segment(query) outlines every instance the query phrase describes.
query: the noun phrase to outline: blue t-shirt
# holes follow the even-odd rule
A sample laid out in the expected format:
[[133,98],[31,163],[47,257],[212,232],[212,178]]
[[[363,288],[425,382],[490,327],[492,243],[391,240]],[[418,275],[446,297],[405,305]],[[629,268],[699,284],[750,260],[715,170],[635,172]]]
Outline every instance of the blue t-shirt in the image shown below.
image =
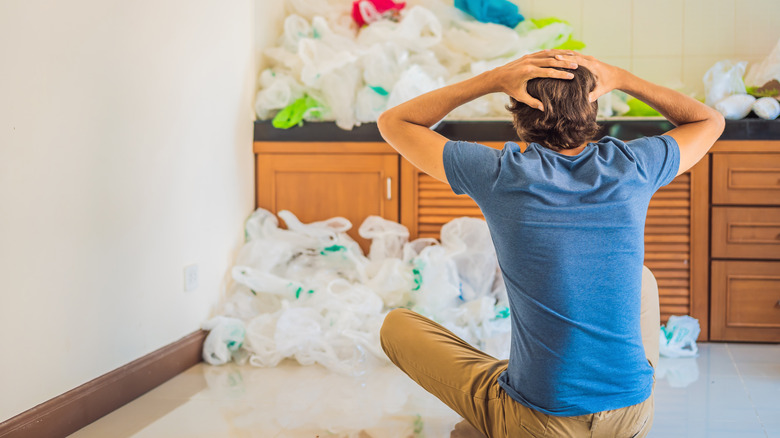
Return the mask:
[[541,412],[558,416],[574,416],[621,408],[643,402],[651,394],[653,370],[646,359],[640,328],[641,284],[644,255],[644,225],[651,195],[674,179],[679,167],[679,150],[676,141],[667,134],[625,142],[609,136],[588,145],[576,156],[566,156],[532,142],[523,153],[515,142],[507,142],[502,151],[472,142],[450,141],[444,146],[443,163],[448,181],[456,194],[468,194],[479,206],[486,219],[506,285],[511,313],[512,330],[509,368],[499,376],[499,385],[517,402]]

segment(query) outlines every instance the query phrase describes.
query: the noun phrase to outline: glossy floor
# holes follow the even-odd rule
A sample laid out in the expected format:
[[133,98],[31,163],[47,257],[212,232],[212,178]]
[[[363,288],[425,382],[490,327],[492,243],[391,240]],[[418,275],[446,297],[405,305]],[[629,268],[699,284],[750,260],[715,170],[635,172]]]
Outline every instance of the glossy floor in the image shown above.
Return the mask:
[[[285,363],[277,368],[265,369],[232,365],[217,367],[199,364],[122,408],[71,435],[78,438],[99,437],[276,437],[323,437],[378,438],[472,436],[460,421],[459,417],[440,402],[420,389],[403,374],[392,367],[383,368],[359,379],[334,375],[317,366],[301,367],[293,363]],[[747,344],[700,344],[700,357],[693,359],[661,359],[657,372],[655,420],[650,437],[780,437],[780,346]]]

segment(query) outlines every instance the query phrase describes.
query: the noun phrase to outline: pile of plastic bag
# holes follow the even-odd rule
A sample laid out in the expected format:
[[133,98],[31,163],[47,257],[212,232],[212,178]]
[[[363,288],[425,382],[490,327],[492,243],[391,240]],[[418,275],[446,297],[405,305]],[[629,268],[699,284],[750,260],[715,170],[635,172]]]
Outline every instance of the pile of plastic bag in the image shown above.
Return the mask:
[[[559,19],[525,20],[515,5],[507,0],[457,0],[453,3],[440,0],[410,0],[402,4],[389,0],[286,0],[287,16],[277,45],[263,51],[269,67],[261,72],[255,106],[258,119],[272,119],[275,127],[288,128],[306,121],[334,120],[339,127],[348,130],[364,122],[372,122],[386,109],[444,85],[454,83],[501,65],[529,53],[548,48],[582,49],[585,45],[571,38],[572,27]],[[498,92],[476,100],[459,108],[452,114],[453,118],[471,119],[485,117],[506,116],[507,97]]]
[[388,362],[379,342],[379,331],[385,316],[392,308],[409,308],[440,323],[474,346],[498,358],[508,358],[511,328],[506,292],[485,220],[465,217],[452,220],[441,228],[441,241],[425,237],[408,242],[409,232],[403,225],[374,216],[368,217],[359,228],[359,236],[371,240],[369,255],[364,255],[360,247],[346,232],[352,225],[347,219],[339,217],[303,225],[289,210],[278,212],[288,228],[281,229],[276,216],[264,209],[257,209],[246,222],[246,241],[232,270],[233,283],[223,314],[202,325],[210,332],[204,344],[203,358],[210,364],[222,364],[231,361],[272,368],[285,358],[293,358],[303,365],[318,363],[335,372],[358,376],[373,367]]
[[780,116],[780,49],[780,39],[772,52],[762,62],[752,65],[749,71],[745,74],[748,63],[744,61],[723,60],[716,63],[704,76],[705,92],[705,103],[721,112],[726,119],[737,120],[745,117],[752,111],[760,118],[772,120]]

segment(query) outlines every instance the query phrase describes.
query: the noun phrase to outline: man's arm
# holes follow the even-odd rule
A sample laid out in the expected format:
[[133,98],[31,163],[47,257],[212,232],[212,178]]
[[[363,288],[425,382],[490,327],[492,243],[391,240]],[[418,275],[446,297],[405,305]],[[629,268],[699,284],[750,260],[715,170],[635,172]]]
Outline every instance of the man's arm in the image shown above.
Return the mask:
[[680,163],[677,176],[694,166],[707,152],[722,133],[725,126],[725,120],[719,112],[692,98],[676,91],[646,81],[622,69],[599,61],[591,56],[585,56],[574,51],[574,55],[558,55],[559,59],[571,60],[586,67],[597,76],[597,85],[589,99],[594,102],[598,97],[614,89],[619,89],[650,105],[677,127],[665,133],[675,139],[680,149]]
[[671,89],[657,85],[642,79],[628,72],[623,71],[621,83],[618,88],[627,93],[646,103],[658,111],[676,127],[665,134],[674,138],[680,149],[680,163],[677,177],[692,167],[704,156],[723,132],[725,125],[725,119],[718,111],[690,97]]
[[383,112],[377,122],[382,137],[407,160],[426,173],[443,182],[447,182],[442,159],[444,146],[449,139],[429,129],[457,107],[486,94],[503,91],[518,100],[536,108],[542,109],[539,101],[528,95],[525,87],[528,80],[538,77],[570,79],[574,76],[569,73],[551,68],[555,67],[576,68],[576,62],[556,60],[554,55],[563,53],[570,54],[574,52],[557,50],[547,50],[522,57],[505,65],[458,83],[441,88],[422,95]]

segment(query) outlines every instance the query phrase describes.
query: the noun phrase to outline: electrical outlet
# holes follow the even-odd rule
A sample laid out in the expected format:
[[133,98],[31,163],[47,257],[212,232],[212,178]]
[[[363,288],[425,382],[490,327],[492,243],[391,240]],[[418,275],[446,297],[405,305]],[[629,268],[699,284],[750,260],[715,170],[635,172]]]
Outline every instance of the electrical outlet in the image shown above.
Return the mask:
[[198,287],[198,267],[197,263],[192,265],[186,266],[184,268],[184,291],[187,292],[196,290]]

